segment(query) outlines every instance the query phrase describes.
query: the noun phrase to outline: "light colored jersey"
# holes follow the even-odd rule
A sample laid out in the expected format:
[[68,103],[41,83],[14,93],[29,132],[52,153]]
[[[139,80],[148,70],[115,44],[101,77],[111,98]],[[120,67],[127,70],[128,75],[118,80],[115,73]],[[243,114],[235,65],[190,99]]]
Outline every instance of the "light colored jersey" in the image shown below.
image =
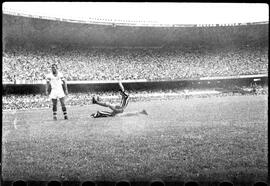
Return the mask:
[[51,87],[50,98],[53,99],[61,98],[65,96],[63,89],[63,80],[65,80],[62,73],[58,71],[57,76],[56,76],[51,73],[46,76],[46,81],[48,81],[50,83]]

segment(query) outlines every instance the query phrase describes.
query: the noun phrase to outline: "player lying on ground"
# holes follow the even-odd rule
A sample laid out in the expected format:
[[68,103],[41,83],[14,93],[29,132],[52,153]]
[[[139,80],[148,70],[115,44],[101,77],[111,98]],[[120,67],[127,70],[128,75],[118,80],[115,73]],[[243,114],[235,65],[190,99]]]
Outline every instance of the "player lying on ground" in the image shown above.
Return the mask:
[[98,96],[92,98],[92,103],[94,104],[98,104],[98,105],[110,108],[113,111],[98,111],[95,113],[94,113],[90,115],[94,118],[103,117],[112,117],[117,115],[118,116],[131,116],[140,114],[144,114],[147,115],[147,113],[145,110],[132,112],[123,113],[129,102],[129,95],[126,93],[124,88],[121,82],[119,82],[120,89],[119,91],[122,98],[121,101],[120,105],[115,105],[110,103],[104,102],[102,102]]

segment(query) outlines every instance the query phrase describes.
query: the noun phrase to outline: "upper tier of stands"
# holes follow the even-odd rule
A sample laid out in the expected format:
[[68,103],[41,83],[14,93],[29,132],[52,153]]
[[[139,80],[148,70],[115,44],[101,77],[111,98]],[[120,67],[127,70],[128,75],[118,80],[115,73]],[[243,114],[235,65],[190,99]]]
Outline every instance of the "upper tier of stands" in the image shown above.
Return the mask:
[[60,72],[61,70],[68,80],[120,80],[118,79],[131,80],[143,79],[152,80],[168,80],[183,79],[203,77],[230,76],[260,74],[266,74],[268,70],[268,48],[256,46],[242,46],[244,47],[216,48],[154,48],[139,48],[135,49],[117,48],[112,48],[80,49],[76,48],[62,49],[27,49],[20,47],[15,47],[4,52],[3,57],[3,81],[26,80],[43,80],[46,74],[50,72],[50,65],[54,63],[58,64]]

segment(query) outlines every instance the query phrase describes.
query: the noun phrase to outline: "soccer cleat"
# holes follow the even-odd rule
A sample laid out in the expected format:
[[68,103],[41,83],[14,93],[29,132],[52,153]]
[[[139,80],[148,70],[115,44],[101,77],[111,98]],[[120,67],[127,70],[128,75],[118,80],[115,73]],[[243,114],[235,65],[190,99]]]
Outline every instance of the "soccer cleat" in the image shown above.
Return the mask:
[[68,116],[66,114],[64,117],[65,120],[68,120]]
[[148,114],[145,109],[140,113],[147,115],[148,115]]

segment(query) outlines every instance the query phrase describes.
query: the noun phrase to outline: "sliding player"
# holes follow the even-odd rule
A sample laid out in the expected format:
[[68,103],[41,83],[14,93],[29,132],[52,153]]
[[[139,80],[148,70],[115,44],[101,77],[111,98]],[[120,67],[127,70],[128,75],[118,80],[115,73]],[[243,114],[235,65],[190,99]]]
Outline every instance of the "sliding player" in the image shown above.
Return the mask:
[[120,105],[116,105],[105,102],[100,101],[99,97],[93,97],[92,99],[92,103],[94,104],[98,104],[98,105],[110,108],[113,111],[96,111],[98,112],[90,115],[94,118],[103,117],[123,116],[128,116],[142,114],[148,115],[146,111],[144,110],[137,112],[135,112],[123,113],[129,102],[129,95],[126,93],[124,88],[121,82],[119,82],[120,89],[119,91],[122,98],[121,101]]
[[65,105],[65,96],[68,95],[68,91],[66,82],[61,72],[59,71],[58,71],[56,63],[51,66],[52,73],[48,74],[46,78],[46,94],[47,96],[49,92],[50,93],[49,97],[52,101],[53,105],[52,111],[53,109],[53,119],[56,120],[57,120],[57,99],[59,99],[61,104],[62,110],[64,115],[64,119],[68,119],[66,106]]

